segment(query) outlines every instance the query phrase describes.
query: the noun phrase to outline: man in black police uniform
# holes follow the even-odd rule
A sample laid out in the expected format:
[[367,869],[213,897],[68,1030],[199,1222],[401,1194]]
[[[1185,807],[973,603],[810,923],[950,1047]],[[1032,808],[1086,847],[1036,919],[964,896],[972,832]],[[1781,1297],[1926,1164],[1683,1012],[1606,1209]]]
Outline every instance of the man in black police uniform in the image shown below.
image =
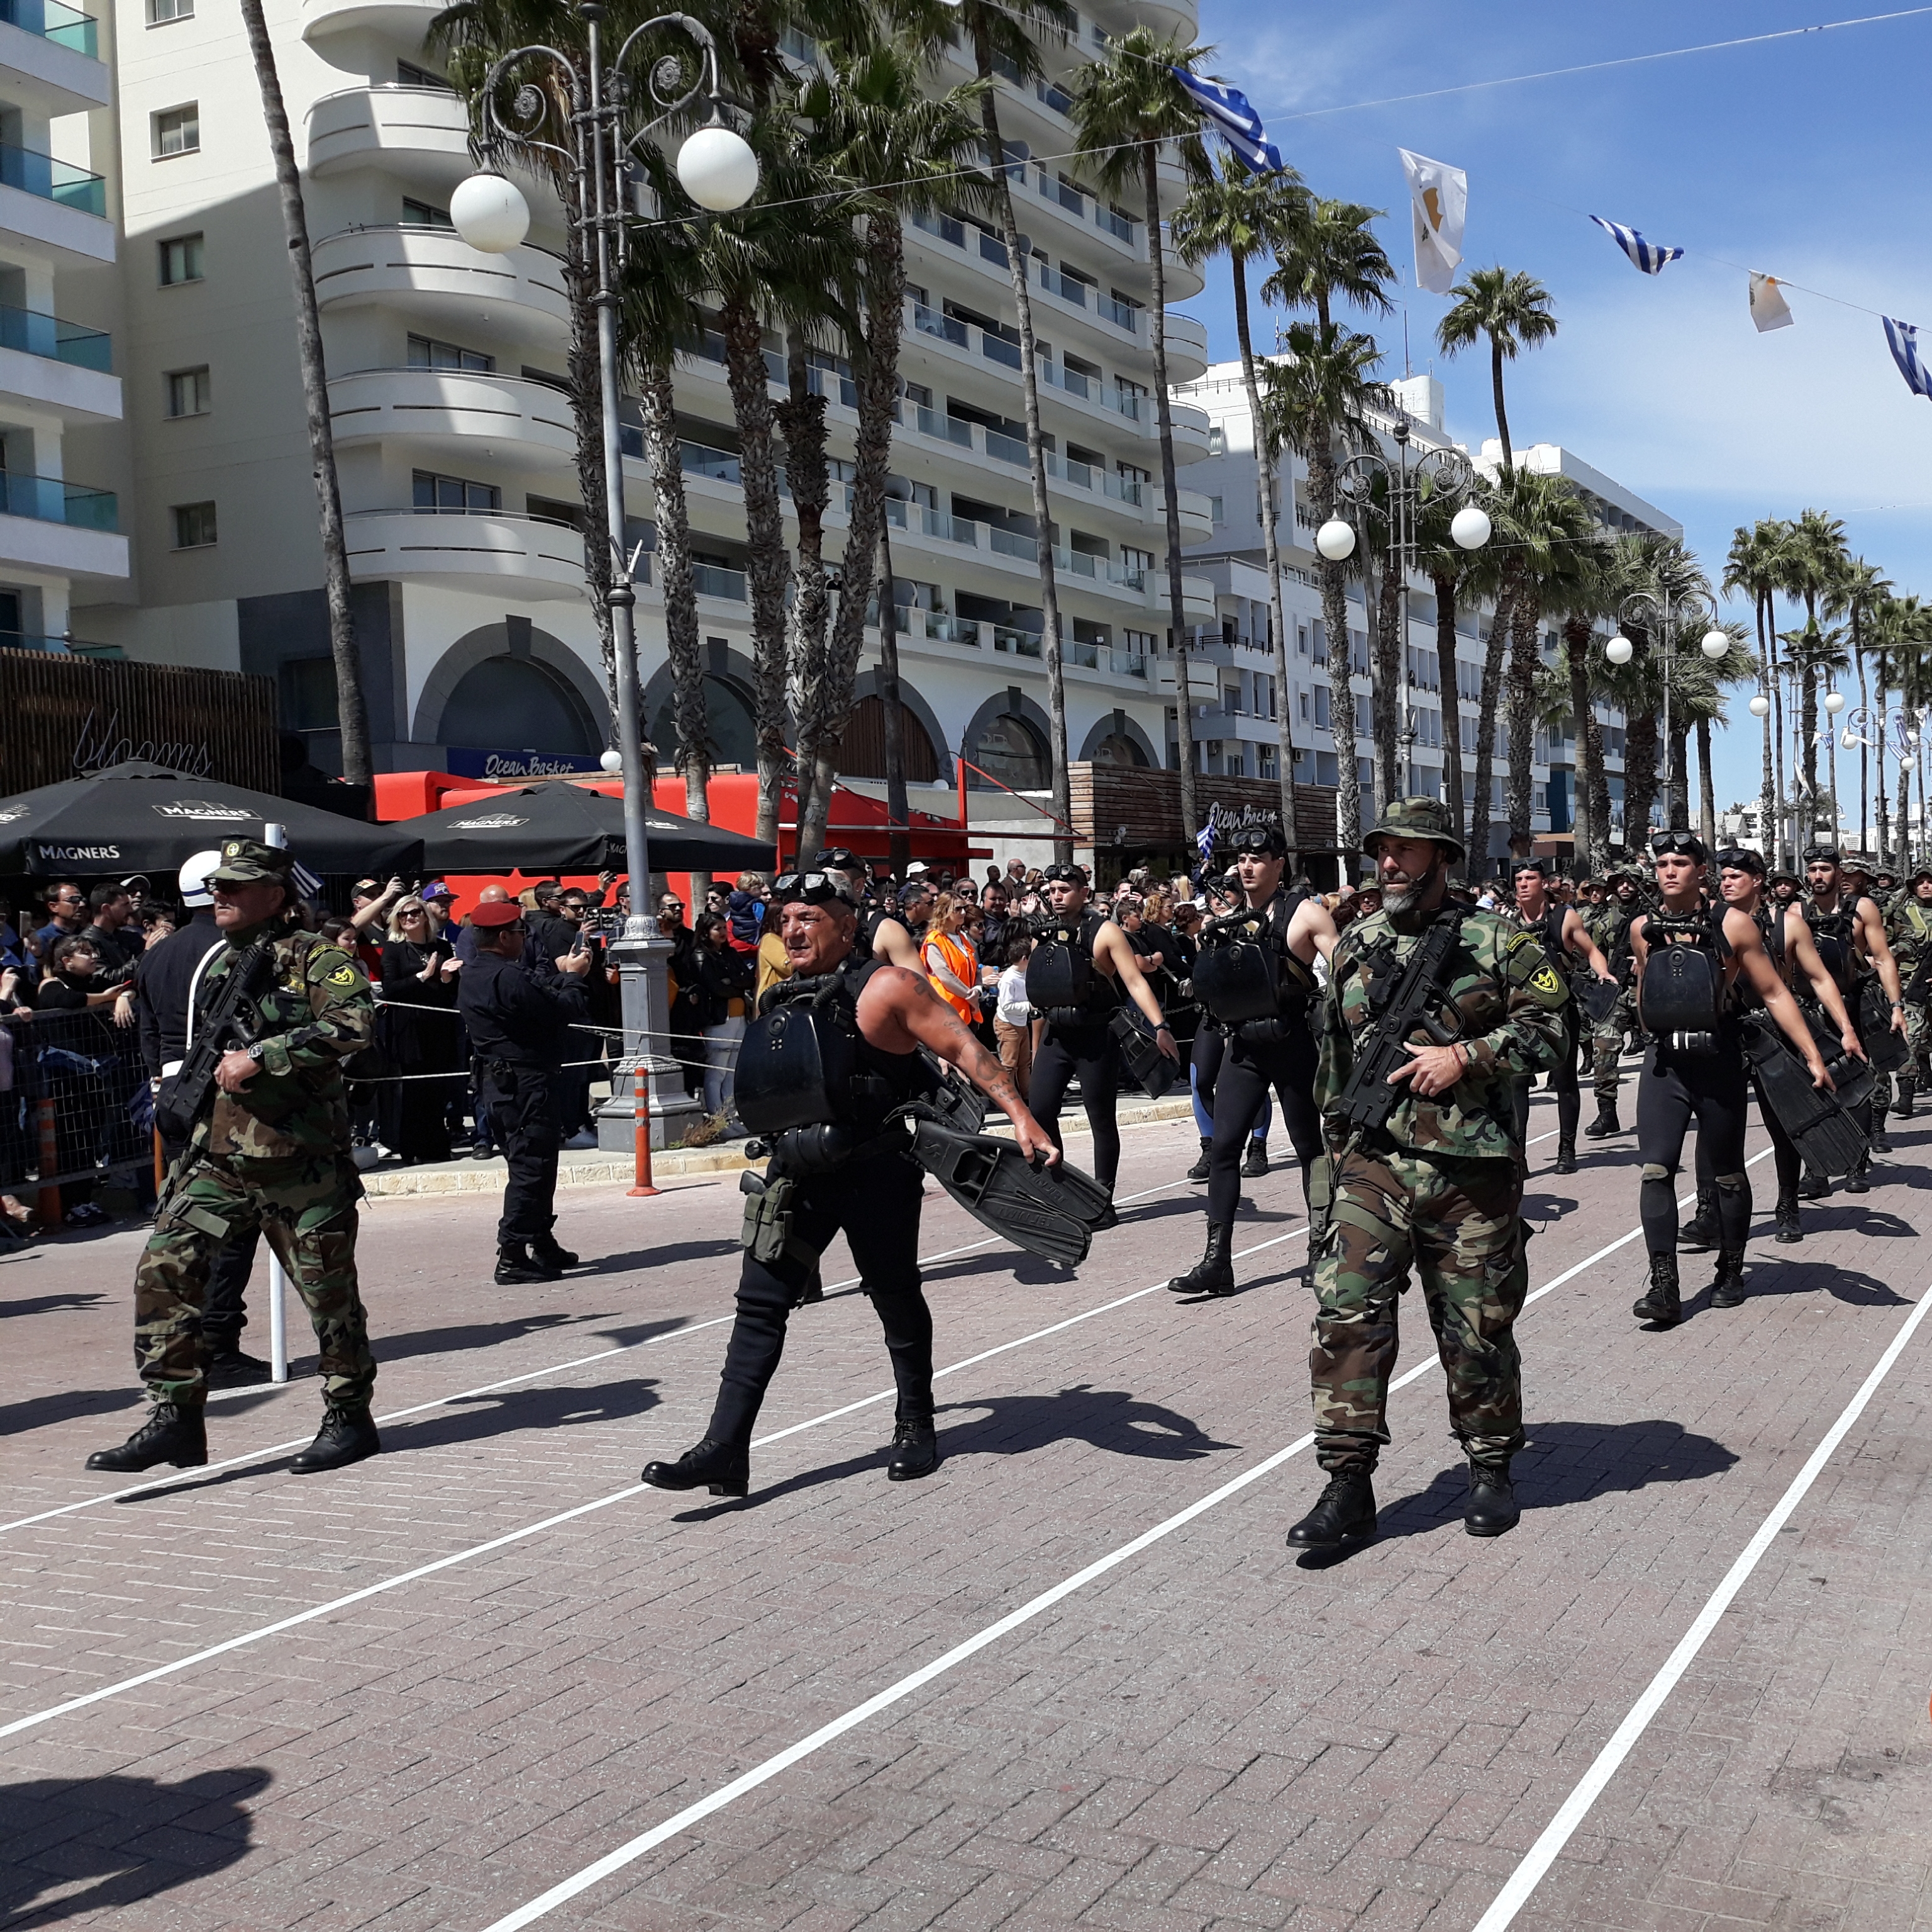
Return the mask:
[[513,902],[476,906],[470,918],[478,937],[475,956],[459,979],[459,1007],[478,1066],[478,1105],[488,1111],[496,1141],[505,1148],[509,1175],[500,1220],[495,1280],[502,1285],[554,1281],[579,1258],[560,1247],[554,1238],[554,1199],[562,1132],[556,1070],[572,1054],[571,1022],[584,1019],[587,1008],[583,982],[596,957],[586,946],[563,956],[554,977],[524,964],[526,928],[522,908]]
[[[135,965],[134,989],[139,1042],[146,1070],[154,1083],[178,1070],[188,1048],[190,1015],[198,980],[226,944],[215,920],[207,877],[223,862],[220,850],[212,848],[191,856],[178,868],[178,894],[190,917],[179,929],[143,953]],[[206,1377],[213,1388],[261,1381],[268,1372],[268,1364],[242,1351],[239,1340],[247,1322],[245,1294],[256,1253],[260,1228],[250,1223],[230,1237],[212,1258],[199,1327],[208,1351]],[[164,1134],[164,1153],[170,1168],[182,1158],[188,1142]]]
[[1094,1139],[1093,1172],[1110,1190],[1115,1183],[1120,1148],[1116,1113],[1120,1064],[1110,1023],[1125,994],[1155,1030],[1159,1050],[1178,1063],[1179,1051],[1125,932],[1108,916],[1089,909],[1090,880],[1084,867],[1056,862],[1042,875],[1052,910],[1033,921],[1036,944],[1028,964],[1030,1001],[1046,1022],[1033,1066],[1028,1098],[1045,1132],[1056,1148],[1060,1145],[1058,1119],[1067,1087],[1076,1076]]
[[764,1185],[748,1204],[736,1316],[714,1412],[704,1439],[675,1461],[650,1462],[641,1480],[658,1488],[742,1496],[749,1489],[748,1450],[758,1412],[782,1355],[788,1314],[808,1296],[825,1246],[842,1231],[884,1332],[898,1396],[889,1479],[898,1482],[926,1476],[938,1466],[932,1385],[932,1323],[916,1260],[923,1175],[894,1122],[894,1109],[931,1090],[934,1076],[922,1047],[966,1073],[1006,1112],[1022,1154],[1048,1165],[1058,1156],[1001,1066],[933,992],[928,978],[856,952],[857,914],[842,874],[818,872],[782,875],[774,886],[792,978],[770,990],[740,1051],[738,1099],[748,1120],[758,1117],[760,1065],[773,1061],[796,1016],[819,1028],[818,1012],[800,1013],[798,1001],[820,1008],[852,1058],[854,1071],[802,1096],[792,1112],[818,1117],[775,1136]]
[[1196,994],[1211,1006],[1218,987],[1236,992],[1236,975],[1215,970],[1237,945],[1258,949],[1267,958],[1254,962],[1273,980],[1272,1012],[1259,1012],[1256,998],[1240,998],[1214,1016],[1228,1037],[1214,1090],[1205,1251],[1199,1264],[1166,1284],[1174,1294],[1229,1294],[1235,1290],[1231,1243],[1239,1198],[1242,1154],[1273,1087],[1301,1168],[1306,1196],[1314,1162],[1322,1152],[1322,1127],[1312,1096],[1318,1055],[1310,1019],[1310,1001],[1318,996],[1313,963],[1331,954],[1339,932],[1319,897],[1306,890],[1290,892],[1286,884],[1287,843],[1279,825],[1244,826],[1236,836],[1234,873],[1245,897],[1247,915],[1221,921],[1195,962]]

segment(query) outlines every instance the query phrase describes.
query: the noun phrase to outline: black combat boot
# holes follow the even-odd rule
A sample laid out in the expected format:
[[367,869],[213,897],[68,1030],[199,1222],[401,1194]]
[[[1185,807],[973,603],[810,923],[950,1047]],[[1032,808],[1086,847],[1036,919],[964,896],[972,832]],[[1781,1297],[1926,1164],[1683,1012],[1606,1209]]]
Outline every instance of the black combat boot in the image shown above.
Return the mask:
[[646,1484],[666,1490],[686,1491],[707,1487],[711,1495],[742,1498],[748,1491],[748,1448],[720,1444],[707,1437],[674,1462],[653,1461],[645,1466],[640,1479]]
[[1883,1124],[1886,1116],[1885,1110],[1882,1106],[1875,1106],[1873,1111],[1870,1145],[1874,1153],[1888,1154],[1892,1151],[1892,1143]]
[[165,1462],[178,1468],[202,1466],[208,1461],[204,1414],[202,1408],[163,1402],[154,1404],[144,1424],[121,1446],[91,1454],[85,1466],[88,1470],[137,1473]]
[[1579,1171],[1574,1140],[1559,1138],[1559,1144],[1554,1166],[1554,1172],[1560,1175],[1574,1174]]
[[561,1270],[578,1265],[580,1258],[577,1253],[562,1248],[551,1233],[547,1232],[529,1243],[529,1250],[534,1260],[540,1265]]
[[313,1442],[296,1456],[290,1466],[292,1473],[305,1474],[342,1468],[380,1453],[381,1443],[368,1404],[340,1404],[332,1400],[327,1405],[322,1424]]
[[1846,1178],[1844,1184],[1846,1193],[1862,1194],[1871,1191],[1868,1176],[1869,1155],[1861,1160],[1858,1166]]
[[1778,1244],[1796,1244],[1803,1240],[1798,1195],[1796,1189],[1779,1192],[1774,1210],[1776,1230],[1774,1238]]
[[1469,1484],[1464,1514],[1466,1529],[1472,1537],[1491,1538],[1505,1534],[1517,1525],[1520,1515],[1507,1462],[1499,1466],[1480,1465],[1472,1461],[1469,1466]]
[[1696,1211],[1690,1220],[1681,1225],[1677,1244],[1679,1252],[1700,1252],[1709,1251],[1717,1245],[1718,1238],[1717,1192],[1714,1186],[1698,1186]]
[[1739,1305],[1746,1298],[1744,1250],[1720,1250],[1717,1270],[1711,1287],[1710,1304],[1713,1308],[1730,1308]]
[[1376,1533],[1377,1515],[1370,1469],[1360,1468],[1333,1474],[1313,1509],[1287,1532],[1286,1542],[1292,1549],[1333,1550],[1371,1540]]
[[1199,1137],[1200,1150],[1198,1160],[1186,1172],[1185,1178],[1192,1182],[1204,1182],[1210,1179],[1210,1168],[1212,1142],[1212,1136],[1202,1136]]
[[1266,1142],[1258,1138],[1251,1138],[1240,1172],[1244,1178],[1256,1178],[1265,1177],[1270,1170]]
[[246,1386],[267,1380],[271,1372],[270,1364],[242,1352],[238,1347],[231,1346],[216,1348],[212,1353],[206,1371],[208,1384],[213,1388]]
[[532,1254],[524,1242],[500,1243],[494,1279],[497,1285],[519,1285],[548,1282],[562,1279],[562,1270]]
[[1916,1086],[1916,1078],[1902,1076],[1896,1082],[1896,1094],[1893,1111],[1896,1118],[1909,1120],[1913,1118]]
[[1236,1283],[1232,1263],[1232,1223],[1210,1222],[1208,1227],[1206,1245],[1202,1259],[1187,1272],[1171,1279],[1166,1285],[1170,1292],[1180,1294],[1226,1295],[1234,1292]]
[[1677,1256],[1673,1252],[1650,1255],[1651,1285],[1647,1294],[1634,1304],[1632,1312],[1638,1318],[1666,1328],[1674,1327],[1682,1319]]
[[1614,1099],[1600,1100],[1597,1118],[1585,1129],[1586,1137],[1594,1139],[1604,1138],[1618,1134],[1623,1131],[1618,1120]]
[[1808,1168],[1804,1173],[1800,1190],[1802,1198],[1815,1200],[1828,1198],[1832,1190],[1828,1178],[1818,1171]]
[[931,1474],[940,1464],[933,1415],[928,1412],[910,1415],[902,1414],[897,1419],[892,1444],[893,1453],[887,1468],[888,1480],[896,1483],[915,1480]]

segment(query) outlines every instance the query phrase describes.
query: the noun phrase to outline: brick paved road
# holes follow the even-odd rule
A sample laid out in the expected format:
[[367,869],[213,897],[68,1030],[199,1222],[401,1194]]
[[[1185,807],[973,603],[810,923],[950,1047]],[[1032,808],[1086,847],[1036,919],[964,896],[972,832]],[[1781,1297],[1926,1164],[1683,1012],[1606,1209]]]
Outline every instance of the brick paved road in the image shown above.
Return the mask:
[[[493,1202],[384,1201],[364,1222],[365,1278],[378,1333],[388,1454],[335,1479],[295,1480],[272,1445],[307,1439],[319,1405],[313,1382],[226,1397],[212,1413],[212,1454],[233,1466],[6,1531],[0,1723],[32,1714],[447,1558],[447,1568],[4,1739],[5,1926],[484,1928],[1290,1444],[1306,1430],[1306,1298],[1292,1178],[1250,1183],[1240,1296],[1198,1306],[1139,1291],[1198,1252],[1198,1191],[1177,1181],[1195,1142],[1172,1126],[1129,1134],[1122,1191],[1156,1188],[1073,1281],[984,1245],[930,1266],[943,1364],[1104,1309],[941,1381],[946,1466],[926,1484],[883,1481],[890,1400],[802,1427],[889,1386],[875,1321],[856,1294],[802,1315],[767,1410],[747,1504],[632,1492],[640,1463],[695,1439],[716,1386],[740,1204],[728,1180],[635,1204],[614,1190],[569,1199],[564,1234],[597,1270],[536,1292],[490,1283]],[[1875,1192],[1814,1209],[1802,1248],[1754,1247],[1750,1300],[1652,1335],[1628,1318],[1643,1261],[1630,1240],[1532,1306],[1522,1327],[1532,1413],[1522,1528],[1493,1544],[1467,1538],[1438,1374],[1396,1396],[1380,1542],[1337,1565],[1291,1558],[1280,1536],[1316,1484],[1305,1451],[548,1916],[544,1924],[668,1932],[698,1928],[1472,1928],[1579,1780],[1932,1282],[1924,1197],[1932,1122],[1904,1126]],[[1908,1927],[1932,1920],[1926,1604],[1928,1330],[1909,1348],[1516,1922],[1522,1928]],[[115,1492],[80,1461],[127,1430],[130,1234],[109,1235],[0,1263],[10,1371],[0,1406],[7,1522]],[[1588,1262],[1636,1226],[1630,1141],[1531,1186],[1534,1283]],[[923,1252],[968,1249],[982,1232],[933,1191]],[[475,1557],[475,1546],[604,1498],[607,1505]]]

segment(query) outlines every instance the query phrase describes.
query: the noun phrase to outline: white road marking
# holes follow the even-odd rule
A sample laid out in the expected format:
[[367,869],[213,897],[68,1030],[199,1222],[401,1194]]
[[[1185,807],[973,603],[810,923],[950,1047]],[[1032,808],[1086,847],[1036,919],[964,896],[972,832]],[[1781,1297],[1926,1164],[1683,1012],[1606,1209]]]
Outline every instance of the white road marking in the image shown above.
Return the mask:
[[[1475,1927],[1474,1932],[1502,1932],[1510,1925],[1699,1654],[1702,1646],[1909,1344],[1932,1304],[1932,1288],[1922,1295],[1878,1362],[1711,1595],[1691,1625]],[[512,1918],[502,1924],[526,1922]]]
[[[310,1437],[305,1436],[73,1502],[0,1524],[0,1534],[135,1496],[160,1492],[171,1488],[192,1484],[218,1471],[237,1467],[307,1447]],[[561,1374],[656,1342],[679,1340],[735,1318],[726,1314],[632,1343],[620,1345],[387,1413],[374,1418],[379,1426],[543,1378]],[[1000,1237],[992,1236],[920,1258],[922,1267],[997,1244]],[[1130,1204],[1183,1184],[1172,1180],[1121,1198],[1119,1204]],[[829,1296],[860,1285],[860,1276],[830,1284],[825,1292]],[[229,1397],[254,1390],[224,1391]]]

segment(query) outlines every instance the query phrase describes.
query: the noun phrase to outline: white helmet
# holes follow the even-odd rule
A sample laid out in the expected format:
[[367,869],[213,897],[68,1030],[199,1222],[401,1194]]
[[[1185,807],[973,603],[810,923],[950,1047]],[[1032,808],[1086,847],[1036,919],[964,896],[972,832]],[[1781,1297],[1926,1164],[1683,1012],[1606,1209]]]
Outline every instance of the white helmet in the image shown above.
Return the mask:
[[178,886],[183,903],[189,908],[206,908],[213,903],[206,883],[208,875],[218,868],[222,861],[220,850],[212,848],[195,854],[182,865],[178,873]]

